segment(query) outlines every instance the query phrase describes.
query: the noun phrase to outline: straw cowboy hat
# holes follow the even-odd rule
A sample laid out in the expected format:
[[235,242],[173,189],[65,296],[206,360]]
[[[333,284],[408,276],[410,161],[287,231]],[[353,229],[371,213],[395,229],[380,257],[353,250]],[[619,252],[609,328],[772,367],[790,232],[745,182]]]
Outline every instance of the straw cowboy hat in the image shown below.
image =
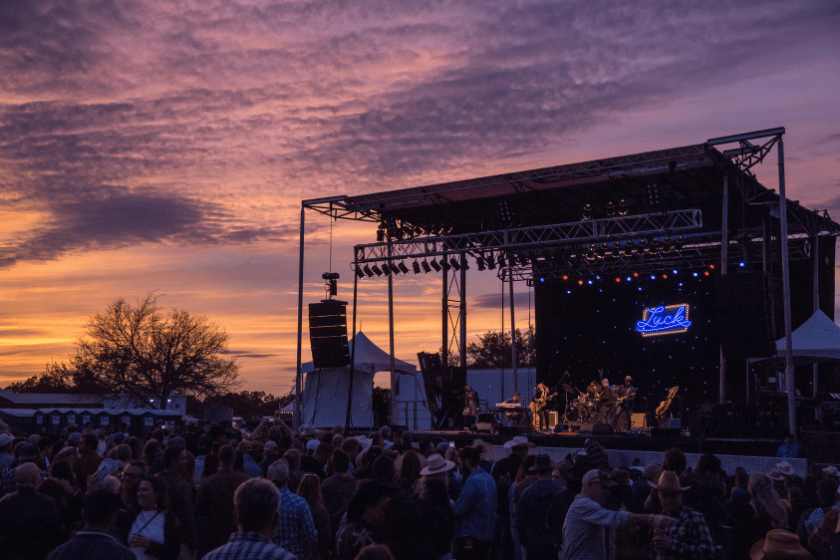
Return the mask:
[[765,538],[758,541],[751,547],[750,554],[751,560],[809,560],[813,557],[805,548],[801,546],[799,536],[793,533],[782,529],[773,529],[768,532]]
[[664,492],[683,492],[689,490],[692,486],[681,487],[678,475],[673,471],[666,471],[661,472],[658,483],[654,483],[650,481],[647,482],[652,488]]
[[428,457],[427,466],[420,471],[421,476],[425,476],[449,471],[455,467],[455,462],[449,460],[445,460],[440,454],[433,454]]
[[822,469],[823,472],[827,475],[836,478],[840,478],[840,472],[835,466],[831,465]]
[[477,448],[481,450],[481,458],[485,460],[489,460],[492,458],[494,451],[494,446],[491,444],[482,440],[481,438],[475,438],[472,443],[471,447]]
[[509,449],[514,447],[525,446],[531,448],[537,447],[535,443],[529,442],[526,436],[516,436],[511,440],[505,442],[504,447]]
[[779,471],[782,475],[791,476],[795,473],[792,465],[788,461],[783,461],[775,465]]
[[771,469],[767,475],[771,480],[776,481],[780,481],[784,480],[784,478],[781,473],[779,469],[775,468]]

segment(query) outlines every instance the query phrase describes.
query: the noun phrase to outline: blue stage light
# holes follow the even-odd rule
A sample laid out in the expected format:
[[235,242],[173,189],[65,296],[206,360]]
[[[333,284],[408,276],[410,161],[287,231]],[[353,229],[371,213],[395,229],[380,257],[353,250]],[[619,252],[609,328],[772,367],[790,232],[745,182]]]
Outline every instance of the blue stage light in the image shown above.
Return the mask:
[[626,280],[629,282],[631,281],[631,277],[628,276]]
[[540,278],[540,282],[545,282],[545,278]]
[[741,267],[745,267],[745,263],[744,262],[740,262],[739,265]]
[[591,285],[593,283],[592,280],[589,280],[588,283],[589,284]]
[[696,273],[695,271],[693,274],[694,277],[697,277],[698,275],[697,271]]
[[596,279],[599,280],[600,280],[600,276],[596,276]]
[[675,269],[671,272],[676,275],[677,273],[678,275],[678,271]]
[[651,280],[655,280],[656,279],[655,275],[651,275]]

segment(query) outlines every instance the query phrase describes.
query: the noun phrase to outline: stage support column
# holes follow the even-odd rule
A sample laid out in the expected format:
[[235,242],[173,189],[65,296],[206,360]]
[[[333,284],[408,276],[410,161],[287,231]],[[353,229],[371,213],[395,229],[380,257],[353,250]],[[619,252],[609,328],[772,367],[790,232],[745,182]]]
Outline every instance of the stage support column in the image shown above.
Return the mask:
[[305,210],[302,205],[300,220],[300,238],[299,261],[299,283],[298,306],[297,343],[297,360],[295,390],[295,401],[294,410],[293,427],[296,431],[301,423],[301,373],[302,351],[302,317],[303,295],[304,252],[304,240]]
[[[728,213],[729,209],[728,180],[728,174],[723,179],[722,206],[721,241],[721,275],[726,275],[728,272],[728,247],[729,243],[728,234]],[[719,401],[722,405],[726,399],[726,367],[727,365],[723,350],[722,344],[720,350],[719,392]]]
[[449,312],[448,289],[448,276],[446,268],[443,268],[442,273],[442,329],[441,366],[444,374],[448,373],[448,330]]
[[[516,351],[515,330],[515,318],[514,311],[515,307],[514,302],[514,289],[513,268],[509,266],[509,291],[511,324],[510,326],[511,330],[512,348],[511,352],[512,362],[512,367],[514,391],[518,390],[517,349]],[[503,401],[506,397],[503,394]]]
[[[814,212],[815,222],[813,244],[813,302],[814,314],[819,308],[820,301],[819,294],[819,249],[818,245],[819,241],[820,223],[819,216]],[[819,364],[814,363],[812,372],[813,378],[813,398],[817,397],[819,383],[818,372]]]
[[[390,356],[390,382],[391,386],[390,390],[391,400],[389,414],[389,424],[398,421],[397,384],[397,374],[395,370],[395,353],[394,330],[393,284],[393,278],[394,274],[392,269],[392,273],[388,275],[388,300]],[[387,250],[389,259],[388,264],[392,265],[390,258],[392,253],[392,249],[389,236]]]
[[791,323],[790,282],[787,217],[784,164],[783,138],[779,135],[778,148],[778,166],[779,178],[780,214],[783,294],[786,358],[785,378],[788,401],[789,432],[799,441],[797,426],[796,413],[796,399],[793,361]]
[[466,269],[467,265],[465,253],[460,253],[460,264],[461,268],[460,273],[460,336],[459,344],[460,362],[460,367],[465,368],[467,364],[466,345],[467,330],[466,323],[467,317],[466,294]]

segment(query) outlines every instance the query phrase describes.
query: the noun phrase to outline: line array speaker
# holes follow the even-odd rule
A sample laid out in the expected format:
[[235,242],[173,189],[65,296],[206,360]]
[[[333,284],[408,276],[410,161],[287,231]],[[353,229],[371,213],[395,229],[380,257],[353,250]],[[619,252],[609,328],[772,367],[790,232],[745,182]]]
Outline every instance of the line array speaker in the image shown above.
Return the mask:
[[310,344],[315,368],[344,367],[350,363],[350,355],[347,335],[346,302],[335,300],[323,300],[319,303],[309,304],[309,314]]

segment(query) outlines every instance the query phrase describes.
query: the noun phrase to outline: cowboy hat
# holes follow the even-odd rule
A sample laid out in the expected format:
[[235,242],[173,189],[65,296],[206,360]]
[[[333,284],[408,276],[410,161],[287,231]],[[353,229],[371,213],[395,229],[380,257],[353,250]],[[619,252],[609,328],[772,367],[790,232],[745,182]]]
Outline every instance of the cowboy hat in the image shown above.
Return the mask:
[[363,453],[367,451],[372,446],[373,442],[371,439],[364,435],[355,436],[361,446],[361,452]]
[[781,474],[784,475],[790,476],[794,474],[794,470],[792,465],[788,461],[783,461],[776,464],[776,466]]
[[420,471],[421,476],[425,476],[449,471],[455,467],[455,462],[449,460],[445,460],[440,454],[433,454],[428,457],[427,466]]
[[666,470],[661,473],[657,484],[651,481],[647,481],[651,488],[664,492],[683,492],[689,490],[692,486],[681,487],[678,475],[673,471]]
[[775,469],[771,469],[767,475],[771,480],[776,481],[780,481],[784,480],[784,478],[781,473],[779,469],[773,468]]
[[823,472],[827,475],[831,476],[835,478],[840,478],[840,472],[835,466],[831,465],[822,469]]
[[537,445],[529,441],[526,436],[516,436],[511,440],[505,442],[504,447],[509,449],[514,447],[525,446],[531,448],[537,447],[535,446]]
[[542,471],[552,470],[553,466],[552,462],[550,458],[547,454],[538,454],[535,459],[535,464],[529,468],[529,472],[536,473]]
[[768,532],[765,538],[759,540],[750,548],[750,556],[751,560],[771,560],[775,559],[782,560],[808,560],[813,557],[805,548],[801,546],[799,536],[793,533],[782,529],[773,529]]
[[494,451],[493,445],[484,441],[480,438],[475,438],[472,443],[471,447],[479,448],[481,451],[481,458],[487,460],[491,459]]

